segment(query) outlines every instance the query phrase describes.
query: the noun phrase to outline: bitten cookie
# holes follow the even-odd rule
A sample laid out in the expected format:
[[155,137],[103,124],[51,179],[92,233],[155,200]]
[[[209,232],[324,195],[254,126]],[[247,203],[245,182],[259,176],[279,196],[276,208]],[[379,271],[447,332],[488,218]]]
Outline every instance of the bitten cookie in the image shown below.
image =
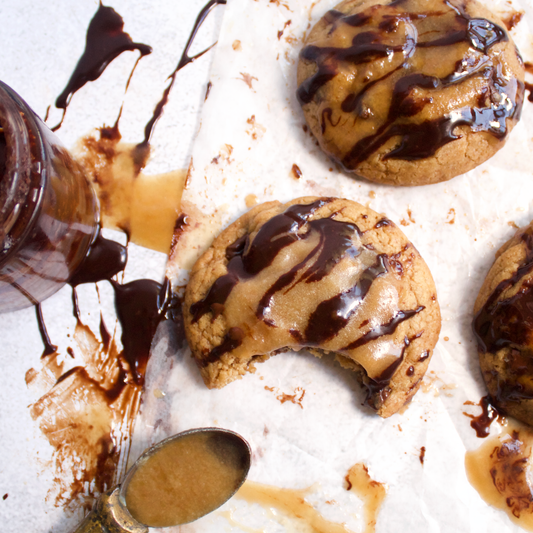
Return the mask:
[[373,181],[399,185],[420,185],[445,181],[472,169],[489,158],[502,147],[508,134],[520,117],[524,94],[524,68],[522,60],[502,21],[475,0],[346,0],[327,13],[313,28],[300,55],[297,96],[309,126],[324,151],[347,170]]
[[184,316],[187,339],[208,388],[220,388],[249,372],[255,372],[254,364],[282,351],[307,348],[316,355],[333,352],[342,366],[356,371],[368,391],[367,401],[383,418],[392,415],[415,394],[426,370],[440,330],[440,312],[433,280],[426,265],[415,248],[392,222],[360,204],[345,199],[305,197],[283,204],[270,202],[255,207],[222,232],[192,269],[184,300]]
[[473,328],[477,339],[479,359],[482,373],[490,394],[492,403],[500,410],[528,424],[533,426],[533,223],[522,229],[497,252],[496,259],[483,284],[475,304]]

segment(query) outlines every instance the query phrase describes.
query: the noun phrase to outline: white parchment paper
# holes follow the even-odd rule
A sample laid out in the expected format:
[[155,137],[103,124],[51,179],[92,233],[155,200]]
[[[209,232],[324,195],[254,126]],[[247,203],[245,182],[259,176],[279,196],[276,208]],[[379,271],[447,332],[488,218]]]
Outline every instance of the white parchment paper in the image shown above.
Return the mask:
[[[487,506],[467,481],[464,466],[465,451],[481,445],[463,412],[479,413],[476,408],[464,406],[467,400],[477,402],[484,393],[471,326],[473,302],[498,247],[533,216],[531,104],[525,101],[522,120],[512,133],[505,148],[486,164],[448,182],[430,186],[397,188],[357,180],[337,170],[302,127],[306,123],[296,99],[296,63],[304,34],[337,0],[323,0],[312,3],[302,0],[232,0],[228,5],[210,76],[212,88],[202,112],[183,208],[189,214],[192,230],[181,239],[168,268],[179,284],[187,280],[187,269],[221,229],[244,213],[254,194],[258,202],[276,199],[284,202],[301,195],[333,195],[360,201],[396,222],[419,250],[434,275],[443,316],[442,333],[423,386],[407,410],[384,421],[361,405],[364,396],[352,375],[330,361],[299,353],[283,353],[258,366],[258,372],[215,392],[206,390],[186,348],[179,352],[178,363],[160,357],[153,359],[154,379],[166,391],[164,420],[172,430],[201,425],[218,425],[240,431],[251,442],[255,453],[250,479],[288,489],[314,486],[312,496],[319,508],[352,531],[363,531],[360,500],[344,489],[343,479],[351,465],[364,461],[374,479],[388,484],[388,493],[377,521],[377,532],[484,532],[519,531],[503,513]],[[293,531],[259,508],[236,501],[228,503],[237,522],[265,531]],[[529,29],[533,13],[528,2],[485,2],[502,15],[516,9],[528,12],[512,33],[526,61],[533,57]],[[209,532],[233,529],[224,517],[214,515],[180,531]],[[299,387],[306,391],[300,405],[280,402],[275,391],[292,395]],[[156,400],[146,400],[144,415],[162,412]],[[303,175],[298,181],[290,172],[296,163]],[[427,450],[423,466],[418,456],[422,445]],[[322,504],[334,499],[334,506]]]

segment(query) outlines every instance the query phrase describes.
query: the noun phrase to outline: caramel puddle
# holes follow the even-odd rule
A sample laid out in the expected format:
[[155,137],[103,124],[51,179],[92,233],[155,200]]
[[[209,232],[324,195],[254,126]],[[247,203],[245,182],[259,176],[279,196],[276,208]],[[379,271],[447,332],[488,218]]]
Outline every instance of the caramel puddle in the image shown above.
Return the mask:
[[120,142],[120,135],[105,135],[109,130],[102,127],[98,138],[91,135],[83,138],[78,142],[77,158],[84,167],[100,201],[102,226],[108,228],[127,232],[130,242],[165,254],[169,253],[176,222],[180,213],[181,198],[186,178],[187,170],[181,169],[157,175],[148,175],[141,173],[137,165],[138,153],[138,145]]
[[[314,533],[353,533],[343,524],[332,522],[326,519],[304,498],[311,493],[312,488],[302,489],[286,489],[262,484],[247,480],[235,496],[248,502],[258,504],[268,509],[276,509],[288,517],[303,523]],[[382,483],[375,481],[371,478],[365,465],[361,463],[357,463],[349,469],[346,479],[347,484],[346,489],[355,493],[362,501],[365,526],[364,533],[373,533],[375,529],[378,513],[386,493],[386,486]],[[237,524],[232,515],[223,514],[231,524]]]
[[486,503],[504,511],[514,523],[529,531],[533,531],[533,495],[531,487],[531,452],[533,444],[533,431],[513,420],[509,420],[500,435],[489,437],[478,449],[466,452],[465,465],[468,480]]

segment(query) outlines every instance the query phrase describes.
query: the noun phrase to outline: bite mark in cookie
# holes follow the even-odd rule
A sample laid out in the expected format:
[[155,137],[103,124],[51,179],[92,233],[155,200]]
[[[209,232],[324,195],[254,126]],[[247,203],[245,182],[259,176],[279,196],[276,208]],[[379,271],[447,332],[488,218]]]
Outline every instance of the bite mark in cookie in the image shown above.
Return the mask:
[[394,224],[371,210],[349,200],[309,197],[283,204],[272,202],[255,207],[223,232],[193,268],[185,295],[184,312],[188,340],[207,387],[222,387],[249,371],[254,371],[254,363],[285,350],[307,348],[317,355],[328,352],[334,353],[342,365],[357,371],[368,390],[368,402],[384,417],[396,412],[416,391],[427,366],[440,329],[440,314],[432,278],[427,267],[416,250]]

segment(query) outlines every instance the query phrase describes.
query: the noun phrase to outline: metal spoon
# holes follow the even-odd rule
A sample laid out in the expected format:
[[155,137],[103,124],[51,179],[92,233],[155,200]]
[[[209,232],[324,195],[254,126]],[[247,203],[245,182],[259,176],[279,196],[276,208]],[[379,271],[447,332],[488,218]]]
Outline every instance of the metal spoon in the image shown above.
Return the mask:
[[[232,497],[246,479],[251,464],[251,450],[249,444],[238,434],[228,430],[216,428],[199,428],[180,433],[157,444],[144,452],[129,471],[122,484],[102,495],[91,512],[73,533],[148,533],[148,527],[164,527],[175,526],[190,522],[213,511]],[[176,512],[170,504],[171,523],[159,524],[159,518],[151,518],[156,507],[170,495],[175,494],[176,508],[181,506],[182,510]],[[206,492],[212,492],[215,499],[198,509],[193,509],[195,502],[203,500]],[[194,490],[201,490],[202,498],[195,498]],[[190,473],[190,483],[183,477],[186,470]],[[209,483],[204,487],[199,486],[205,481]]]

